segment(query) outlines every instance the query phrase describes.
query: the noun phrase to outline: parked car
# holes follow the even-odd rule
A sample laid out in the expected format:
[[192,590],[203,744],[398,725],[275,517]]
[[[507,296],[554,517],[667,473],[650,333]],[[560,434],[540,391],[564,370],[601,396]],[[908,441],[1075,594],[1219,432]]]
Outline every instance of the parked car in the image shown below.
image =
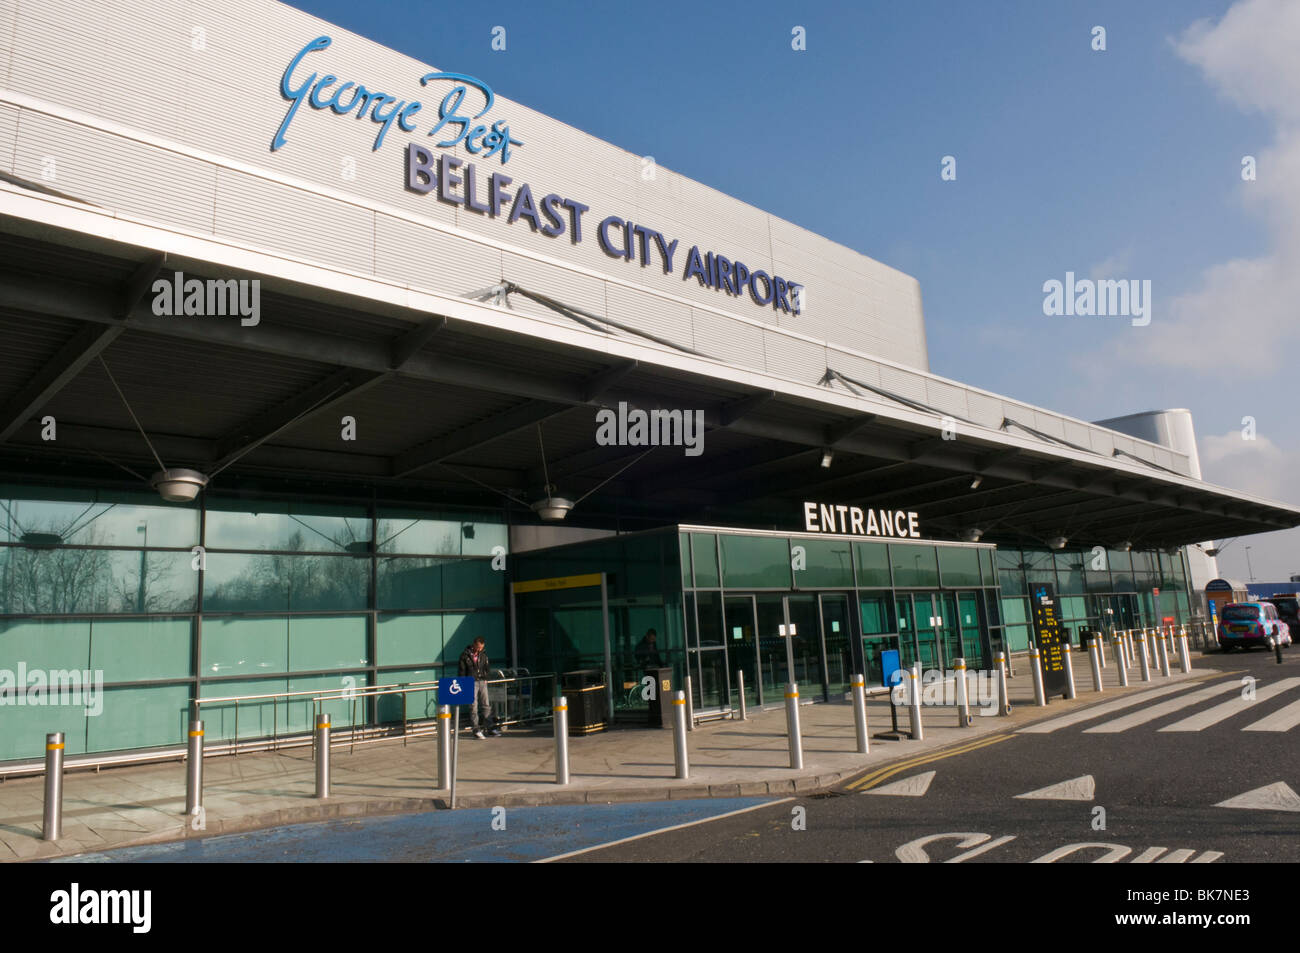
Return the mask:
[[1289,593],[1276,593],[1265,600],[1270,602],[1276,607],[1279,617],[1288,625],[1293,639],[1300,638],[1300,594],[1292,592]]
[[1237,647],[1261,646],[1268,647],[1271,639],[1277,639],[1283,647],[1292,644],[1290,628],[1281,618],[1276,607],[1270,601],[1235,603],[1224,606],[1220,614],[1217,634],[1220,647],[1225,652]]

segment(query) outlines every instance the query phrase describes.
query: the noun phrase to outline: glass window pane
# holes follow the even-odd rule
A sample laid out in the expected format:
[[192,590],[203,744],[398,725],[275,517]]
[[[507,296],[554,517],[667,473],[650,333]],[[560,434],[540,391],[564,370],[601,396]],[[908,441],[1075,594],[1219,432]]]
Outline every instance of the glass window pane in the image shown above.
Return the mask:
[[1062,551],[1054,554],[1054,559],[1057,576],[1058,593],[1081,593],[1085,592],[1084,579],[1085,555],[1077,551]]
[[504,606],[506,574],[493,569],[490,559],[458,559],[445,562],[443,566],[443,606],[450,609],[489,608]]
[[59,547],[38,549],[20,546],[0,548],[0,613],[57,614],[163,612],[194,611],[199,574],[192,569],[190,553],[79,549]]
[[187,684],[177,686],[106,689],[102,713],[97,717],[87,718],[87,751],[102,751],[181,744],[185,739],[191,689]]
[[464,514],[440,514],[441,518],[432,517],[427,512],[381,509],[378,514],[376,551],[383,553],[442,555],[492,555],[493,546],[508,548],[508,529],[497,516],[484,512],[468,512]]
[[377,607],[382,608],[437,609],[443,606],[442,584],[443,580],[442,569],[445,559],[433,557],[392,557],[380,556],[377,563]]
[[788,540],[783,538],[722,535],[721,540],[723,577],[726,588],[779,588],[788,589],[792,587],[791,560]]
[[82,491],[0,486],[0,542],[18,542],[38,536],[50,537],[44,542],[59,541],[64,545],[190,547],[198,543],[199,519],[197,506],[177,504],[157,505],[157,495],[114,492],[88,493]]
[[1028,619],[1027,600],[1022,598],[1003,598],[1000,600],[1004,623],[1009,624],[1025,623]]
[[[485,641],[485,649],[493,669],[509,666],[507,637],[504,612],[498,611],[479,611],[470,613],[444,613],[444,647],[441,659],[445,665],[457,666],[460,656],[476,637],[482,636]],[[600,634],[601,646],[599,650],[603,660],[603,629]],[[599,626],[599,610],[594,613],[596,625]]]
[[313,555],[253,555],[208,553],[204,581],[204,611],[303,611],[356,610],[368,608],[370,559],[363,557]]
[[690,588],[694,586],[692,572],[690,534],[679,534],[679,549],[682,584],[684,588]]
[[0,621],[0,669],[16,672],[21,662],[29,669],[84,669],[90,667],[90,634],[91,624],[89,620],[53,620],[18,619]]
[[882,594],[864,595],[860,596],[860,605],[863,631],[863,635],[874,635],[892,633],[896,631],[893,620],[893,598],[891,594]]
[[92,622],[90,664],[92,670],[102,670],[105,682],[137,681],[149,679],[184,678],[192,676],[192,622],[189,617],[177,618],[151,618],[97,619]]
[[206,548],[213,549],[268,550],[309,552],[364,553],[369,551],[371,521],[363,507],[322,506],[272,501],[229,501],[217,499],[209,502],[206,515]]
[[441,614],[431,613],[405,613],[390,615],[379,615],[377,623],[377,664],[381,666],[403,665],[436,664],[443,654],[443,623]]
[[[240,675],[278,674],[288,670],[288,618],[283,616],[271,617],[225,617],[207,618],[203,619],[201,672],[204,677]],[[226,691],[208,692],[205,685],[205,694],[227,695],[235,693]]]
[[979,550],[965,547],[949,547],[939,546],[938,553],[942,583],[943,587],[978,586],[981,584]]
[[693,556],[695,579],[695,587],[716,587],[720,586],[716,545],[716,534],[691,534],[691,547]]
[[306,616],[289,618],[289,671],[307,671],[364,666],[370,663],[367,647],[367,617],[363,615],[347,616]]
[[854,552],[857,569],[858,585],[866,587],[888,587],[892,585],[889,556],[886,544],[880,543],[854,543]]
[[847,540],[798,540],[793,544],[804,547],[806,569],[793,571],[799,588],[851,588],[853,584],[853,570],[850,551],[851,542]]
[[935,547],[931,545],[927,546],[899,544],[890,544],[889,548],[896,587],[933,587],[939,584],[938,566]]

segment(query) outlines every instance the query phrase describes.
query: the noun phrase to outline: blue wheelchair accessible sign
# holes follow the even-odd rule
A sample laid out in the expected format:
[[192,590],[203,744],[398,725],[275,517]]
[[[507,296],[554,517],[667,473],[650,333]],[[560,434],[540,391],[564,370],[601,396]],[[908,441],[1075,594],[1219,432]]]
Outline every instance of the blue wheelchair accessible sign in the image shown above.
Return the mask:
[[475,679],[471,677],[441,678],[437,683],[437,696],[438,704],[451,706],[473,704],[475,695]]

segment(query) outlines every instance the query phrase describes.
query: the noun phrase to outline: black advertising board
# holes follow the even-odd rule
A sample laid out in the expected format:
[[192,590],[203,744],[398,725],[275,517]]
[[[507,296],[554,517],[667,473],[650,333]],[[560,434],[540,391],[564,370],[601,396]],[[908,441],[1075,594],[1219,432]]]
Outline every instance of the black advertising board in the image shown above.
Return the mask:
[[1070,649],[1065,642],[1058,611],[1058,604],[1053,584],[1036,583],[1031,586],[1031,603],[1034,639],[1040,653],[1044,684],[1044,694],[1049,696],[1059,693],[1064,697],[1067,687],[1065,653]]

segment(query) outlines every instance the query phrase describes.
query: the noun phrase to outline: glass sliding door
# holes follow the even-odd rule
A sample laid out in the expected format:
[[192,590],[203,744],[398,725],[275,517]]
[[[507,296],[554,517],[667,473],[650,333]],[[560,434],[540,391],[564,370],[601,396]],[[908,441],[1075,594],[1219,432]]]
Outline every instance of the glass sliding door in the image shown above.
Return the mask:
[[789,641],[780,635],[781,629],[786,623],[784,599],[780,594],[764,593],[755,596],[757,622],[760,683],[763,705],[770,706],[784,703],[784,686],[790,679]]
[[724,635],[721,593],[700,590],[695,597],[698,625],[698,641],[696,647],[688,647],[688,661],[692,679],[693,701],[697,711],[714,711],[725,708],[730,704],[727,649]]
[[822,635],[827,682],[827,691],[830,698],[840,697],[849,690],[850,679],[855,668],[852,650],[853,638],[849,596],[841,593],[824,593],[819,596],[821,613]]
[[960,653],[966,662],[968,670],[980,669],[988,667],[984,649],[985,641],[982,634],[979,594],[975,592],[958,592],[956,596],[957,604],[956,625],[960,633]]
[[761,680],[758,661],[759,657],[755,601],[752,595],[734,596],[728,595],[724,601],[725,633],[729,663],[729,676],[734,679],[737,671],[744,672],[745,700],[747,705],[759,705]]
[[799,685],[802,698],[821,697],[825,701],[825,670],[823,664],[819,615],[816,595],[798,595],[786,597],[786,622],[788,635],[795,682]]

